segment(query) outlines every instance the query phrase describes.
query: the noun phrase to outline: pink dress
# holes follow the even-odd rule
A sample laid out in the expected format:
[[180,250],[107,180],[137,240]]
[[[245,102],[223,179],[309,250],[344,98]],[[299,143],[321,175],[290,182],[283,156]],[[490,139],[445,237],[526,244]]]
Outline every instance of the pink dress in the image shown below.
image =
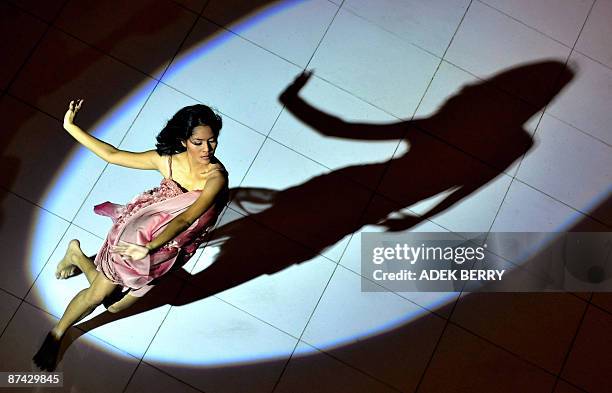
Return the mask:
[[[97,270],[102,272],[110,281],[123,286],[123,290],[129,289],[132,296],[141,297],[152,288],[151,281],[163,275],[178,261],[182,265],[192,256],[203,241],[208,229],[214,225],[221,211],[227,202],[229,193],[227,187],[218,194],[213,204],[187,229],[178,235],[174,239],[144,258],[136,261],[110,252],[110,246],[115,245],[121,240],[132,243],[143,245],[155,238],[173,218],[187,209],[201,195],[201,190],[186,191],[172,179],[172,157],[169,155],[169,178],[163,178],[159,186],[138,195],[126,206],[107,202],[94,206],[94,213],[110,217],[113,221],[113,225],[94,261]],[[221,170],[227,176],[225,169],[221,166],[212,170]]]

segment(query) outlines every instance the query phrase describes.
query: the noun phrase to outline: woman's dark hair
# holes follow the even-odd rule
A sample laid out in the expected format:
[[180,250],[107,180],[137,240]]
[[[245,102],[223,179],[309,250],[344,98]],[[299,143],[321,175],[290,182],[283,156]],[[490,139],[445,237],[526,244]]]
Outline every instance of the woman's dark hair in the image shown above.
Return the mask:
[[216,138],[218,136],[222,127],[222,118],[209,107],[198,103],[197,105],[187,106],[179,110],[167,123],[157,136],[156,150],[159,155],[171,155],[183,152],[187,149],[180,143],[186,141],[192,134],[195,127],[202,125],[209,126]]

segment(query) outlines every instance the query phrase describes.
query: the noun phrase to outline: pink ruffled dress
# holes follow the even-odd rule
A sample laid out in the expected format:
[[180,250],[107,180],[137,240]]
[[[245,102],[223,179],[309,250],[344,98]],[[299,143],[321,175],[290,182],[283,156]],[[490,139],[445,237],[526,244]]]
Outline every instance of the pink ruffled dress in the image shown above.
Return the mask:
[[[126,206],[107,202],[94,206],[94,213],[112,218],[113,225],[94,261],[97,270],[102,272],[110,281],[123,286],[124,291],[129,289],[132,296],[141,297],[154,286],[150,283],[167,272],[177,261],[182,265],[192,256],[204,240],[206,233],[215,223],[220,213],[227,202],[229,193],[227,187],[218,194],[214,202],[190,227],[160,248],[142,259],[135,261],[110,251],[110,246],[118,244],[120,240],[141,245],[146,244],[157,236],[173,218],[187,209],[201,195],[201,190],[186,191],[172,179],[172,157],[169,155],[169,178],[163,178],[159,186],[137,195]],[[222,170],[227,177],[227,171],[221,166],[212,170]]]

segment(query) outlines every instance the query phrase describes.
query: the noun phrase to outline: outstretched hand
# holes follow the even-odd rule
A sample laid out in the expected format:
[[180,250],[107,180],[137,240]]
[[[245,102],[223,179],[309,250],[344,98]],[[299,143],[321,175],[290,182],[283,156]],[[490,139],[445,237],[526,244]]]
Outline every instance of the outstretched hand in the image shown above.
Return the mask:
[[145,258],[149,254],[149,250],[147,247],[132,243],[127,242],[120,240],[118,245],[111,246],[111,252],[120,254],[122,256],[131,258],[133,260],[139,260]]
[[287,87],[280,97],[280,101],[283,102],[292,96],[296,95],[306,84],[313,74],[313,70],[305,70],[299,75],[295,78],[292,84]]
[[74,118],[81,107],[84,100],[80,99],[75,101],[70,101],[68,110],[67,111],[64,116],[64,124],[73,124]]

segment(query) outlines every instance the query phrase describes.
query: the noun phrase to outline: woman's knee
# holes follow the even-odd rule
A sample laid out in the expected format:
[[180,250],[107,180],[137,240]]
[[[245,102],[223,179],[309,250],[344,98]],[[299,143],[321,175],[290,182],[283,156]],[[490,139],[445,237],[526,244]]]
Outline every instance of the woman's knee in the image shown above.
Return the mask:
[[104,294],[97,291],[91,287],[86,290],[85,294],[84,299],[87,304],[91,306],[97,306],[101,304],[102,304],[103,300],[104,300],[105,296]]

